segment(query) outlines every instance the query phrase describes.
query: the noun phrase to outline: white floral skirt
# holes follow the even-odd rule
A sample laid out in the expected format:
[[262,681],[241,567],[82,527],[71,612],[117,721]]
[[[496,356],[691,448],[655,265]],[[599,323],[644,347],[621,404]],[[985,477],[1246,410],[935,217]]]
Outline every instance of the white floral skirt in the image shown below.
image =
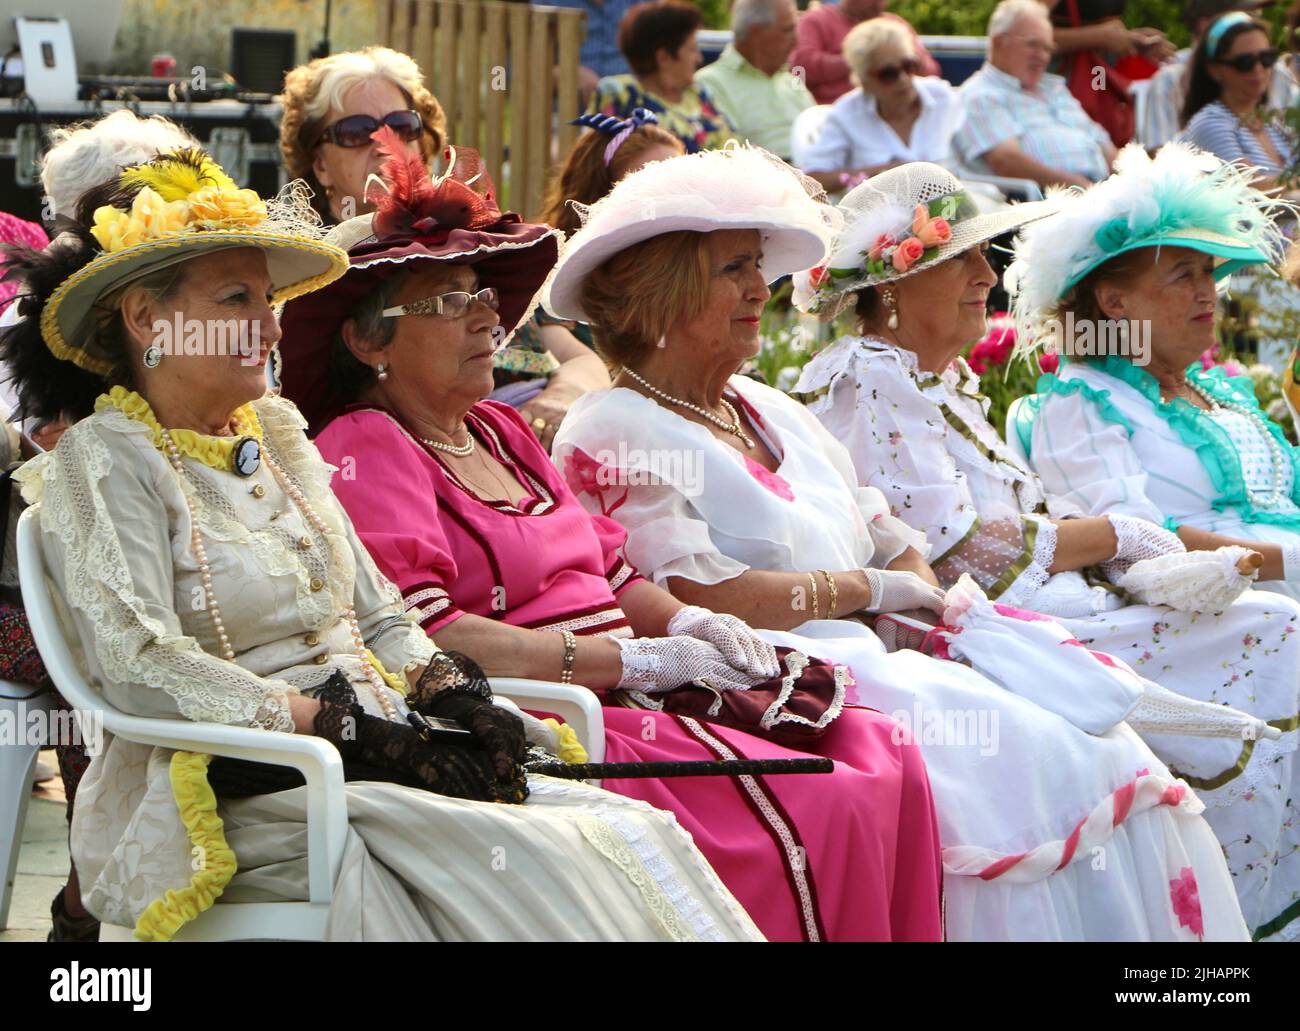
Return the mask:
[[1297,780],[1297,713],[1300,709],[1300,619],[1295,605],[1269,591],[1251,590],[1220,615],[1184,613],[1138,604],[1086,618],[1057,618],[1090,648],[1122,658],[1142,675],[1188,697],[1225,704],[1257,716],[1285,732],[1279,741],[1249,741],[1152,734],[1144,738],[1156,754],[1194,789],[1207,806],[1205,816],[1218,837],[1234,880],[1246,922],[1257,937],[1272,940],[1300,939],[1300,784]]

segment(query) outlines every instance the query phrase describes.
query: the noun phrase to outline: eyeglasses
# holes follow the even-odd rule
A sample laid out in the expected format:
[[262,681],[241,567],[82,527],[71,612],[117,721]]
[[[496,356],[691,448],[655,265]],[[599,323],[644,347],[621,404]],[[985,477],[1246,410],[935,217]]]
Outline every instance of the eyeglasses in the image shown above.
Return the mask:
[[495,288],[489,287],[473,293],[462,291],[454,291],[384,309],[381,314],[385,317],[396,317],[404,315],[423,315],[430,314],[452,319],[466,315],[475,301],[481,302],[494,311],[499,310],[499,293]]
[[889,65],[875,70],[871,73],[879,82],[888,84],[897,81],[903,73],[914,76],[920,71],[920,65],[917,60],[908,58],[896,65]]
[[1009,38],[1015,39],[1024,44],[1026,48],[1032,51],[1050,55],[1054,52],[1054,48],[1052,44],[1032,37],[1018,36],[1013,36]]
[[422,120],[420,114],[414,110],[392,111],[379,119],[363,114],[347,116],[326,127],[315,145],[328,141],[340,147],[353,148],[365,146],[372,142],[371,136],[383,125],[392,128],[404,142],[409,142],[418,138],[422,130]]
[[1279,58],[1279,50],[1270,48],[1253,53],[1242,54],[1226,59],[1216,59],[1216,63],[1226,65],[1241,73],[1247,73],[1253,70],[1257,63],[1265,69],[1271,68]]

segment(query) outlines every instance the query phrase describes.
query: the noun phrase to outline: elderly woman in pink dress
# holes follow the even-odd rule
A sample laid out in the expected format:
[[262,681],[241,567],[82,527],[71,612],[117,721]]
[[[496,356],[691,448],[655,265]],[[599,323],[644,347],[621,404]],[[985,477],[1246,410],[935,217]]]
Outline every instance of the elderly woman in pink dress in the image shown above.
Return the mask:
[[[796,757],[811,753],[835,758],[834,773],[817,776],[605,780],[604,787],[674,812],[721,877],[771,940],[936,939],[942,936],[937,828],[927,777],[916,747],[902,740],[895,723],[875,711],[842,705],[842,694],[826,706],[824,732],[795,749],[718,722],[626,705],[630,694],[660,705],[680,686],[703,680],[720,696],[777,678],[777,652],[740,620],[683,604],[639,576],[619,555],[626,536],[614,520],[585,512],[517,412],[490,400],[493,349],[525,319],[558,254],[558,231],[525,223],[452,177],[431,187],[423,170],[398,186],[389,169],[391,191],[376,213],[342,223],[331,237],[350,252],[351,271],[309,304],[287,306],[282,342],[284,392],[301,406],[325,458],[339,468],[332,484],[368,549],[435,642],[477,656],[488,674],[577,682],[606,693],[606,757],[613,761]],[[791,243],[789,271],[821,257],[830,236],[819,214],[804,206],[778,231]]]

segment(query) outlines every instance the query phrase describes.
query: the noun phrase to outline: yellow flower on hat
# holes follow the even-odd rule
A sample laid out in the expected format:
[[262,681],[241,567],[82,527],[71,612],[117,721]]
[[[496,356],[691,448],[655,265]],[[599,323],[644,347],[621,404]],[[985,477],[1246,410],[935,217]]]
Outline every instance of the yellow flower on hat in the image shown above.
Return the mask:
[[220,186],[209,186],[201,189],[190,195],[188,201],[193,221],[207,225],[228,227],[258,225],[267,218],[266,205],[253,189],[232,189]]
[[104,205],[96,210],[91,233],[107,253],[112,253],[140,243],[176,234],[184,229],[191,219],[189,205],[182,201],[165,201],[150,188],[145,187],[136,194],[130,212]]

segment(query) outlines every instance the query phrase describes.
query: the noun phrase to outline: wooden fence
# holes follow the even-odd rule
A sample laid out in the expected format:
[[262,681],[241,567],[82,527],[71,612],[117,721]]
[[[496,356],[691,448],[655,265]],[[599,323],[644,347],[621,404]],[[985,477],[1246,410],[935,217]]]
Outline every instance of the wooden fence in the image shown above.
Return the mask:
[[551,163],[566,155],[579,131],[567,123],[578,114],[579,49],[585,33],[585,15],[581,10],[486,0],[377,0],[376,41],[411,55],[421,67],[427,83],[446,111],[450,143],[479,149],[505,206],[528,217],[537,213]]

